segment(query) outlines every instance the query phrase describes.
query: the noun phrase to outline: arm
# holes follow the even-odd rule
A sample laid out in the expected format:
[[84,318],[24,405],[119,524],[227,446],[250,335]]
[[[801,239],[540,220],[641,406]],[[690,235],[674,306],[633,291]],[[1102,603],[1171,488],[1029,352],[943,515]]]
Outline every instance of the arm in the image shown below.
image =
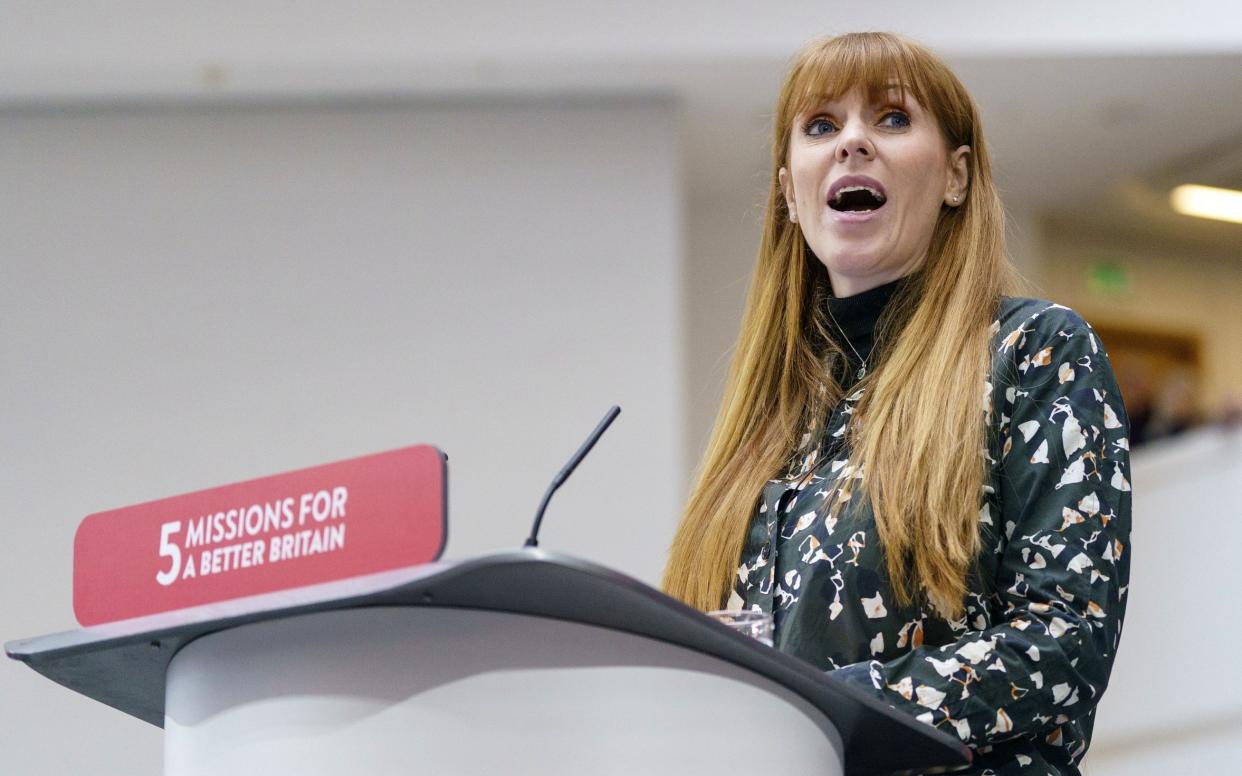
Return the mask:
[[1058,725],[1090,712],[1105,690],[1119,639],[1129,570],[1130,498],[1127,421],[1107,357],[1090,327],[1066,308],[1050,308],[1040,326],[1000,343],[1002,361],[1009,364],[1016,378],[997,392],[999,472],[1000,525],[1006,538],[995,581],[994,627],[968,632],[957,641],[940,647],[921,646],[894,660],[861,662],[829,673],[865,687],[890,704],[933,726],[945,725],[973,747],[1043,733],[1056,738]]

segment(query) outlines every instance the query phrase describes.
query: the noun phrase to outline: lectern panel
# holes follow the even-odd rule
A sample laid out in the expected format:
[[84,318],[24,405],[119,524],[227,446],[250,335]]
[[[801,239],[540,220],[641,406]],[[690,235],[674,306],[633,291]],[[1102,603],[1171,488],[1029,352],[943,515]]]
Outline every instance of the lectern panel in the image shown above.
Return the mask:
[[[252,624],[202,637],[182,649],[170,664],[166,703],[165,776],[256,773],[266,776],[336,774],[529,774],[533,776],[744,773],[759,751],[738,746],[742,741],[781,742],[779,747],[762,746],[762,768],[787,776],[830,776],[843,773],[841,740],[823,713],[781,685],[730,663],[660,641],[588,625],[526,615],[457,609],[373,607],[315,613]],[[734,729],[745,708],[746,736]]]

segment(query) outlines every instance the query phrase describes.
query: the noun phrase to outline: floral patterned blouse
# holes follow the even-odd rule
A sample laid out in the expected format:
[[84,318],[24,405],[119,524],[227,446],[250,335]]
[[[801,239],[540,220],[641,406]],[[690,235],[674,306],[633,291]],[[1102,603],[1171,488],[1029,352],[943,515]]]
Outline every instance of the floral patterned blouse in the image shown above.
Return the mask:
[[980,573],[971,573],[963,618],[949,622],[927,606],[897,607],[893,601],[868,499],[855,497],[835,520],[826,517],[838,472],[849,471],[843,433],[865,388],[849,388],[817,439],[805,438],[784,476],[770,481],[764,489],[744,545],[728,607],[756,609],[773,613],[775,646],[860,687],[920,721],[959,737],[975,751],[971,774],[1075,774],[1091,739],[1095,707],[1106,687],[1119,640],[1128,587],[1131,505],[1126,414],[1105,352],[1090,326],[1071,309],[1044,300],[1004,297],[993,325],[993,361],[981,417],[989,428],[989,482],[978,518],[983,548]]

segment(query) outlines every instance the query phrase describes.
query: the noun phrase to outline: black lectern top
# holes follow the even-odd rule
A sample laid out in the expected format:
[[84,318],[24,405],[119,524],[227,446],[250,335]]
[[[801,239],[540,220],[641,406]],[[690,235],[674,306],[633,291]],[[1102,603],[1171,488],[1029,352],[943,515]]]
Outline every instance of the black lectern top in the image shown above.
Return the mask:
[[656,639],[722,659],[774,681],[810,702],[834,723],[843,740],[846,774],[877,774],[965,764],[971,760],[970,750],[956,740],[819,671],[808,664],[736,632],[635,579],[583,560],[536,549],[500,552],[462,561],[441,561],[422,566],[241,599],[8,643],[6,653],[56,682],[155,725],[163,726],[166,672],[169,662],[180,648],[199,636],[249,623],[314,612],[364,606],[435,606],[490,610],[546,617],[597,626]]

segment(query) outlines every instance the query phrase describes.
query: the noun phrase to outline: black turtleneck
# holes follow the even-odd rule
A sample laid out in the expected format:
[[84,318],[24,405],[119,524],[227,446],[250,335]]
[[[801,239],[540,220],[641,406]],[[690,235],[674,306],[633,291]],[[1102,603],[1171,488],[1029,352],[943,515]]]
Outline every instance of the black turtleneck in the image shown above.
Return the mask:
[[849,369],[845,380],[851,383],[862,362],[867,360],[873,348],[875,331],[878,320],[889,301],[908,277],[907,276],[848,297],[826,297],[826,304],[830,327],[835,320],[837,330],[844,335],[845,341],[841,343],[846,353]]

